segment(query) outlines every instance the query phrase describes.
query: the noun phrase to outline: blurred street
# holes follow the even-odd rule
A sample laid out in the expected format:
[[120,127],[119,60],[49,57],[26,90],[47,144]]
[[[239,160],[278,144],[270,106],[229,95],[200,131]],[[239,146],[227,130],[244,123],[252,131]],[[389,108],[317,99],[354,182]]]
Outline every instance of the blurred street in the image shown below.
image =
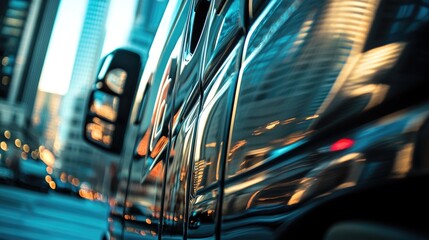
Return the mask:
[[44,239],[48,240],[53,239],[101,239],[107,230],[108,204],[98,201],[91,201],[84,199],[51,191],[47,192],[41,192],[0,184],[0,239]]

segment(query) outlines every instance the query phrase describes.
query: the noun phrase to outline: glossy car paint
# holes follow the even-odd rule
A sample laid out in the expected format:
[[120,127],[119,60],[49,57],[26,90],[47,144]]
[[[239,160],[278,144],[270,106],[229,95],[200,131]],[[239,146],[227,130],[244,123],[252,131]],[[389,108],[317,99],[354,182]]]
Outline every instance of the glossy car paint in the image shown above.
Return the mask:
[[167,50],[162,53],[155,68],[150,69],[152,82],[143,122],[139,128],[134,159],[123,172],[130,177],[129,181],[119,183],[125,193],[123,221],[124,238],[200,238],[233,239],[290,238],[308,239],[321,238],[333,226],[344,221],[355,220],[381,222],[424,233],[428,230],[412,215],[427,216],[428,210],[422,189],[427,181],[428,159],[427,155],[429,102],[427,98],[429,23],[429,4],[424,1],[297,0],[283,1],[263,1],[217,0],[213,1],[186,1],[180,5],[176,30],[179,34],[164,43]]
[[[392,113],[410,104],[420,102],[425,94],[418,88],[424,85],[427,74],[423,69],[428,62],[418,55],[427,53],[427,49],[413,49],[423,40],[414,38],[420,30],[410,28],[420,26],[427,39],[427,24],[420,21],[418,14],[408,13],[407,21],[415,22],[409,26],[397,24],[407,16],[405,9],[424,12],[427,6],[389,1],[276,1],[269,4],[250,30],[246,40],[234,111],[233,125],[226,164],[221,236],[225,238],[252,236],[260,238],[286,235],[292,232],[294,237],[320,237],[330,224],[353,215],[326,216],[306,213],[312,204],[345,191],[381,181],[408,176],[413,169],[413,152],[416,142],[416,134],[427,117],[427,105]],[[341,151],[331,151],[332,144],[343,138],[353,139],[354,145]],[[372,219],[376,213],[369,211],[363,218]],[[380,34],[380,25],[392,31]],[[304,223],[313,221],[313,225],[301,226],[293,221]],[[312,218],[317,218],[325,222],[319,225]],[[401,103],[400,96],[408,98]],[[384,221],[396,222],[397,218]]]

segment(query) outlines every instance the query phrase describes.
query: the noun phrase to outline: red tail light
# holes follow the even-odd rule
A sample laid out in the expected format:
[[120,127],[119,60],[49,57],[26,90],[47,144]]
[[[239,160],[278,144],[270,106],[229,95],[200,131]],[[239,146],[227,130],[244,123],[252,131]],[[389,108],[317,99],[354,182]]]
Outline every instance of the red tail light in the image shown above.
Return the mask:
[[354,140],[349,138],[343,138],[341,139],[340,139],[331,145],[330,150],[331,151],[339,151],[347,149],[353,146],[354,144]]

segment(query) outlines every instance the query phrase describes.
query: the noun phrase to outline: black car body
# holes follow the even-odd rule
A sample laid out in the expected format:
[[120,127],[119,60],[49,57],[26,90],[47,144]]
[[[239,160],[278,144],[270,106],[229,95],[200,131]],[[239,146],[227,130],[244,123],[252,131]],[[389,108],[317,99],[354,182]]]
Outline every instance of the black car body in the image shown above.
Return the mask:
[[[427,197],[424,191],[428,182],[428,150],[429,2],[392,0],[369,1],[357,0],[264,1],[252,0],[196,0],[171,3],[170,22],[161,22],[160,29],[170,31],[164,41],[155,41],[153,46],[162,49],[156,57],[150,58],[142,76],[126,137],[136,144],[126,144],[122,152],[123,159],[112,217],[112,238],[136,239],[144,237],[163,238],[270,239],[274,238],[289,239],[340,238],[344,233],[356,236],[374,236],[394,234],[406,238],[412,235],[424,236],[428,233],[426,223],[417,220],[428,215]],[[136,112],[142,112],[142,121],[135,121]]]

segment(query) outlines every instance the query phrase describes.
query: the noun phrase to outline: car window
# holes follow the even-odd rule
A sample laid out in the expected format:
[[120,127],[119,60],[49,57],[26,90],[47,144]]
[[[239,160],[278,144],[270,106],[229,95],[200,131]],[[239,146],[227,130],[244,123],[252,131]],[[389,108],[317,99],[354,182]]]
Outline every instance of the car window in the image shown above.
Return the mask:
[[[363,47],[365,40],[362,36],[369,30],[361,24],[369,24],[372,20],[373,15],[366,9],[372,9],[374,5],[367,3],[362,8],[344,7],[318,1],[309,1],[304,4],[294,1],[280,1],[270,4],[257,20],[249,32],[242,69],[236,103],[235,115],[227,164],[227,176],[231,177],[255,167],[267,161],[276,149],[289,146],[307,137],[313,133],[313,126],[320,116],[321,109],[329,100],[330,94],[341,80],[340,73],[348,66],[351,57],[359,54]],[[343,27],[336,27],[338,23]]]

